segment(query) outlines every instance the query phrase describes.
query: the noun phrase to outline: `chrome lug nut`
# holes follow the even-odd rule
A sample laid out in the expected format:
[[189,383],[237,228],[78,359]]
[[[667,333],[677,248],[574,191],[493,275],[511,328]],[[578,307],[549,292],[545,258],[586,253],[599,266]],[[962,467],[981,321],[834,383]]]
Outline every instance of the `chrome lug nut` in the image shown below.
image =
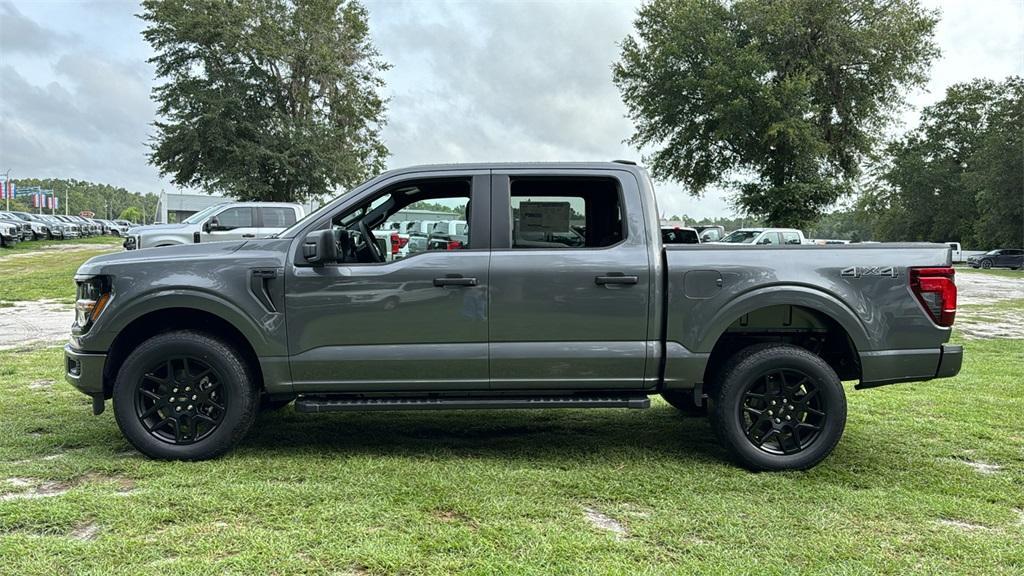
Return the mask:
[[775,421],[775,423],[781,423],[781,420],[778,418],[776,418]]
[[771,410],[768,410],[767,413],[769,416],[773,416],[774,414],[775,413]]

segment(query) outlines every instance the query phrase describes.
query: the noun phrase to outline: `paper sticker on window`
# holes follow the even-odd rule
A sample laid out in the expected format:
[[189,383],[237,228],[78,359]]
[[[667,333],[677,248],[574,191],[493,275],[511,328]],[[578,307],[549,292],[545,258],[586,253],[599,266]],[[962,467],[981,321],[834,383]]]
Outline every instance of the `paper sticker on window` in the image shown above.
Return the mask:
[[519,204],[519,215],[520,231],[525,232],[565,232],[570,230],[570,220],[571,210],[569,202],[532,202],[524,201]]

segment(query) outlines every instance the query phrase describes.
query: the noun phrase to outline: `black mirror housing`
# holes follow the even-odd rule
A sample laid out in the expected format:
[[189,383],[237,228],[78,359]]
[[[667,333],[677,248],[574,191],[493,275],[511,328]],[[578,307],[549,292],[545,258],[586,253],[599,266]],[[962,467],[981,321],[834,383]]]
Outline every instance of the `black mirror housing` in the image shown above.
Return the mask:
[[211,220],[207,220],[203,225],[202,227],[203,231],[208,233],[210,232],[212,228],[211,224]]
[[333,231],[330,228],[325,230],[317,230],[310,233],[305,237],[302,247],[302,255],[306,262],[315,266],[319,266],[337,261],[337,244],[335,243]]

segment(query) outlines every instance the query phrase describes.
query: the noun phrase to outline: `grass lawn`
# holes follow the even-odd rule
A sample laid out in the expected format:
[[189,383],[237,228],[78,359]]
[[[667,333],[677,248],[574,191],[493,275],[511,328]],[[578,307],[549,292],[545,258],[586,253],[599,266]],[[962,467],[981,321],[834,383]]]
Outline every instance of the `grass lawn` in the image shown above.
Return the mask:
[[[161,463],[141,458],[120,436],[110,410],[98,418],[90,415],[88,400],[61,381],[61,350],[0,352],[0,574],[121,573],[495,574],[715,573],[736,574],[843,573],[1021,574],[1024,570],[1024,395],[1024,340],[969,341],[964,370],[959,378],[858,392],[849,389],[850,415],[846,435],[830,459],[807,473],[752,474],[726,463],[704,419],[683,417],[660,401],[649,411],[436,412],[299,415],[290,410],[262,416],[251,436],[228,457],[204,463]],[[596,527],[587,515],[618,521],[624,534]]]
[[[19,301],[45,299],[53,299],[72,303],[75,295],[75,285],[72,278],[76,270],[86,259],[121,248],[119,239],[110,237],[95,237],[82,240],[25,242],[12,249],[0,249],[0,301]],[[90,246],[81,249],[78,244]]]
[[62,240],[44,240],[20,242],[18,245],[12,248],[4,248],[0,249],[0,262],[6,256],[11,254],[55,249],[72,245],[97,245],[97,248],[109,246],[110,247],[121,246],[124,240],[123,238],[111,236],[94,236],[86,238]]
[[956,274],[964,273],[973,274],[973,273],[991,275],[995,276],[1019,279],[1024,279],[1024,270],[1014,270],[1002,268],[998,269],[975,269],[965,265],[956,265]]

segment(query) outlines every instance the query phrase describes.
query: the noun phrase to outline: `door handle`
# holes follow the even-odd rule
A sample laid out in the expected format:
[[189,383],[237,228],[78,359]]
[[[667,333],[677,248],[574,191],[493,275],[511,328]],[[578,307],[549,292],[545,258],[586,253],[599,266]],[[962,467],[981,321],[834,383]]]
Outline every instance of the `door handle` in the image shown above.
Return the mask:
[[477,286],[477,279],[472,277],[468,278],[457,275],[448,275],[441,278],[436,278],[432,281],[435,287],[455,286]]
[[603,285],[618,284],[631,285],[638,284],[639,278],[635,275],[628,276],[621,273],[610,273],[607,275],[599,276],[595,277],[595,282],[598,286]]
[[255,234],[251,234],[242,234],[242,238],[255,238]]

